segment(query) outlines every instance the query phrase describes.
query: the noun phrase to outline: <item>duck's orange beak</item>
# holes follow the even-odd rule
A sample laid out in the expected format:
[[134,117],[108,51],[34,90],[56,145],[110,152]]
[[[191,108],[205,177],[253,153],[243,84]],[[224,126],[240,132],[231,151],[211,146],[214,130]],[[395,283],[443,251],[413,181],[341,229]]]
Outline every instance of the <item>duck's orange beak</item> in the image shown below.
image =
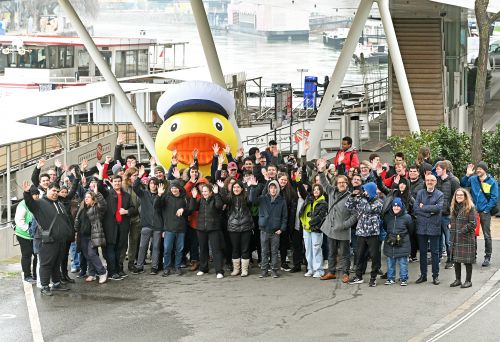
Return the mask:
[[193,150],[198,148],[198,162],[200,166],[209,164],[212,162],[213,154],[213,145],[217,143],[222,151],[225,147],[225,143],[218,138],[212,135],[204,133],[191,133],[189,134],[181,135],[173,140],[167,147],[170,151],[177,150],[177,160],[183,164],[190,165],[193,161]]

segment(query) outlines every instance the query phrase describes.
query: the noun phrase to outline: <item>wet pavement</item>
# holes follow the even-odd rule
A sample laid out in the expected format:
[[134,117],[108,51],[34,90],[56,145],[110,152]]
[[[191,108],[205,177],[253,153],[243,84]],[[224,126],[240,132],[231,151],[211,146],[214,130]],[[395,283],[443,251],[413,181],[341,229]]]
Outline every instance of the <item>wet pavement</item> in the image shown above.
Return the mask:
[[[365,276],[365,283],[360,285],[345,285],[338,281],[323,281],[283,272],[280,279],[258,279],[258,268],[252,268],[250,277],[245,278],[228,276],[218,281],[213,273],[199,277],[188,271],[182,276],[173,275],[166,278],[147,274],[132,275],[121,281],[100,285],[96,283],[88,284],[79,278],[68,293],[57,293],[52,297],[42,297],[35,286],[34,293],[45,341],[93,340],[98,341],[285,341],[330,341],[341,338],[347,341],[404,341],[418,336],[417,340],[426,340],[441,329],[427,330],[429,336],[422,337],[421,333],[452,313],[478,291],[495,273],[500,265],[494,254],[492,267],[483,268],[477,263],[473,270],[473,287],[469,289],[450,288],[449,284],[454,280],[454,269],[445,270],[442,262],[440,274],[441,285],[436,286],[429,282],[417,286],[414,282],[419,274],[419,263],[410,263],[410,282],[407,287],[383,285],[384,280],[378,279],[376,288],[369,288],[367,282],[369,275]],[[32,341],[28,312],[20,274],[1,272],[0,277],[0,341]],[[470,336],[484,336],[487,341],[497,340],[495,321],[486,320],[500,310],[500,299],[496,298],[469,320],[447,335],[442,340],[449,341]],[[490,281],[491,288],[476,303],[481,302],[499,288],[499,283]],[[479,239],[478,261],[482,262],[483,241]],[[493,250],[500,251],[500,241],[493,241]],[[383,259],[383,270],[387,269]]]

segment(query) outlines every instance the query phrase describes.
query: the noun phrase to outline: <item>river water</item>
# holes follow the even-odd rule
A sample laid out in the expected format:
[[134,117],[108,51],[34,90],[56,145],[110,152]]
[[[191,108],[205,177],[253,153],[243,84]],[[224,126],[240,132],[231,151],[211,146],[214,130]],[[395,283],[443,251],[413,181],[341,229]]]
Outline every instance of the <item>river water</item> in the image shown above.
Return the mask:
[[[273,83],[292,83],[293,88],[299,88],[301,84],[301,73],[296,69],[309,69],[302,76],[317,76],[321,83],[325,75],[331,76],[335,67],[340,52],[324,45],[320,34],[312,34],[308,42],[303,41],[297,42],[287,41],[267,42],[265,38],[251,35],[221,31],[214,31],[213,35],[224,74],[245,71],[248,78],[263,77],[262,82],[263,86],[269,86]],[[206,64],[198,32],[194,24],[171,24],[167,13],[150,11],[148,12],[101,13],[94,25],[95,36],[104,36],[138,37],[141,30],[145,31],[148,37],[163,39],[171,39],[177,41],[187,41],[185,60],[187,66],[202,66]],[[352,62],[345,78],[344,85],[363,84],[363,76],[359,67]],[[377,66],[367,67],[366,80],[374,81],[387,76],[387,65]],[[340,13],[347,16],[354,13],[354,9],[358,0],[336,0],[335,5],[341,7]],[[314,1],[320,6],[326,5],[328,1]]]

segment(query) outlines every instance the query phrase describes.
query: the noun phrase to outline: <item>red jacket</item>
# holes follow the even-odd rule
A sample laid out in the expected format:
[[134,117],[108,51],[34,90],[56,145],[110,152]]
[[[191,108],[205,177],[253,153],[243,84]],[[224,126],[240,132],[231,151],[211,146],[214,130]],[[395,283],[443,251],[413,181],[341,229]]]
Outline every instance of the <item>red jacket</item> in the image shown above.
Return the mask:
[[[355,167],[353,168],[358,168],[360,164],[357,152],[357,150],[353,148],[346,151],[344,151],[344,157],[341,163],[340,164],[344,164],[345,166],[345,170],[346,174],[348,172],[350,168]],[[339,164],[338,160],[342,150],[338,150],[336,155],[334,159],[334,164],[336,169],[338,170]]]

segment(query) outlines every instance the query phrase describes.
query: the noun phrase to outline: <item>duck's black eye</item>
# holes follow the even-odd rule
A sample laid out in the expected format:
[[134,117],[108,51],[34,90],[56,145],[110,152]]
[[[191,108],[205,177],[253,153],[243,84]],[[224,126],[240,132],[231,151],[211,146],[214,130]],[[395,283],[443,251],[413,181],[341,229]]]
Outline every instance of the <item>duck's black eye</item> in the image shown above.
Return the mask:
[[219,131],[223,131],[224,127],[221,120],[217,118],[213,118],[213,124],[215,128]]
[[180,124],[180,119],[178,118],[174,120],[171,124],[170,128],[171,132],[174,132],[179,128]]

